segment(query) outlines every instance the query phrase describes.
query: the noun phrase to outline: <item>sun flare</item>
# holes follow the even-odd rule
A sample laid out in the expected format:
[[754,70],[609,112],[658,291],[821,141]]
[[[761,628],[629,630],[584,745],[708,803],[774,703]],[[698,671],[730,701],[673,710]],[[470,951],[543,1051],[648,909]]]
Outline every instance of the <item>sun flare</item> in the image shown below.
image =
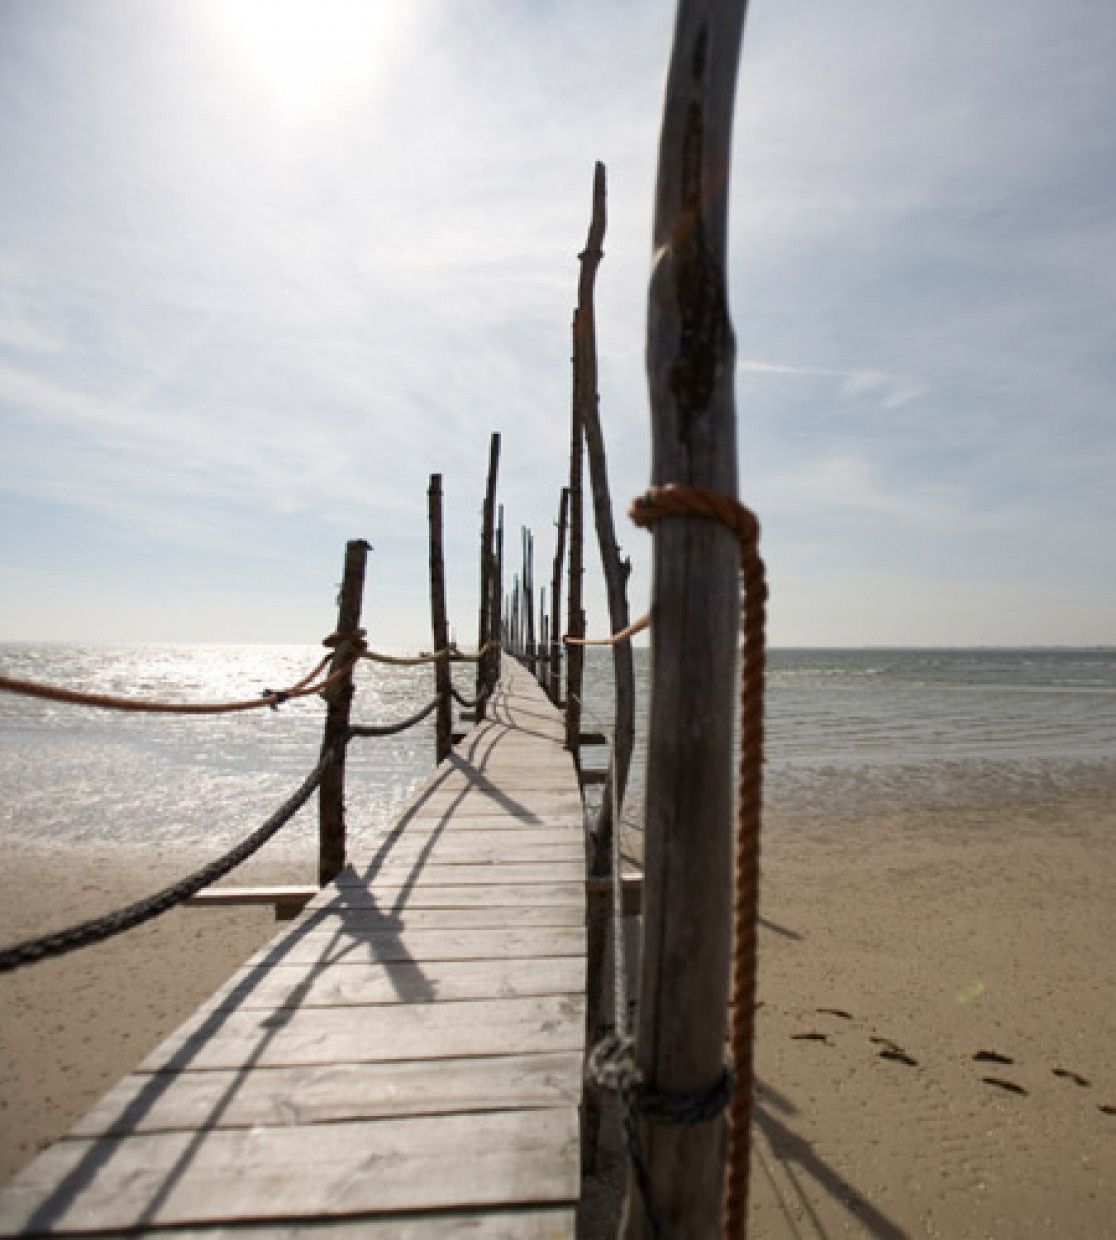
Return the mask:
[[209,10],[223,46],[239,65],[291,120],[308,120],[329,113],[374,86],[396,40],[406,6],[382,0],[217,0]]

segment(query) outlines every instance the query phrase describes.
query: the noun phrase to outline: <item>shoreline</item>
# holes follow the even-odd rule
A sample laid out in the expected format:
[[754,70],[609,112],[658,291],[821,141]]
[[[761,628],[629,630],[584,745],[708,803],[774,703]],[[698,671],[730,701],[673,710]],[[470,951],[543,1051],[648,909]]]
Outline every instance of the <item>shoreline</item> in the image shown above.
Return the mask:
[[[753,1227],[762,1235],[1096,1236],[1116,1214],[1116,1069],[1110,1057],[1116,1034],[1116,796],[1091,794],[1019,806],[819,818],[772,815],[764,837],[756,1057],[758,1131],[753,1154]],[[268,908],[186,908],[106,943],[0,978],[0,1181],[8,1178],[45,1143],[59,1136],[279,928]],[[168,851],[152,860],[141,849],[21,848],[8,843],[0,888],[0,943],[61,927],[152,892],[191,869],[196,853]],[[231,881],[309,882],[314,859],[268,858],[265,850]],[[594,1192],[597,1220],[610,1218],[625,1171],[622,1149],[609,1143]],[[612,1234],[598,1221],[592,1234]]]

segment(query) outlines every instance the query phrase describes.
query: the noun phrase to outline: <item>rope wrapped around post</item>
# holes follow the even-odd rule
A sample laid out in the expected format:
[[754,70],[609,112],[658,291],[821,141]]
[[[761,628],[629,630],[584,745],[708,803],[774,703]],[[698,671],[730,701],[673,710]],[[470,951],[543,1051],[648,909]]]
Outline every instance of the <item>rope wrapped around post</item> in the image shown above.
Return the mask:
[[764,723],[766,585],[764,564],[758,552],[759,524],[753,513],[731,497],[703,488],[669,484],[652,487],[633,502],[628,513],[635,524],[646,529],[659,519],[679,516],[708,518],[729,527],[740,543],[742,600],[740,687],[740,746],[737,837],[735,857],[735,886],[730,1046],[736,1085],[729,1103],[729,1149],[723,1215],[724,1235],[744,1235],[749,1187],[749,1133],[753,1096],[752,1066],[756,980],[756,944]]

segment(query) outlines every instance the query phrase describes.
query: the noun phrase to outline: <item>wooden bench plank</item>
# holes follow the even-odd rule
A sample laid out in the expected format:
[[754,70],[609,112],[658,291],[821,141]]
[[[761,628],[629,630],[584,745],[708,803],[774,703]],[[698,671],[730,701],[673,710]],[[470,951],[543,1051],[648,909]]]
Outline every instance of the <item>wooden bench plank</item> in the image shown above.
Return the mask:
[[511,907],[521,905],[543,906],[547,905],[562,906],[585,910],[584,883],[558,883],[554,884],[475,886],[463,885],[440,887],[393,887],[379,883],[374,891],[356,887],[341,890],[326,888],[307,908],[313,911],[326,908],[363,908],[373,907],[402,914],[413,909],[432,908]]

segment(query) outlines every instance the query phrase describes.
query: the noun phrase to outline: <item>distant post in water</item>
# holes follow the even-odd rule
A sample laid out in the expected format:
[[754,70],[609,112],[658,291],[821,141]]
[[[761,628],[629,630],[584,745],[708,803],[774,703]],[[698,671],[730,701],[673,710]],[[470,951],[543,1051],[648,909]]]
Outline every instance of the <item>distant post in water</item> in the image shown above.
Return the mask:
[[[495,619],[493,580],[495,573],[495,556],[493,547],[495,496],[501,442],[499,432],[491,435],[489,461],[482,521],[480,567],[480,600],[477,650],[482,652],[486,644],[497,636],[498,628]],[[486,690],[491,683],[492,660],[488,654],[481,654],[476,665],[476,689],[477,705],[476,718],[478,722],[484,715]]]
[[[448,627],[446,615],[442,534],[442,478],[440,474],[431,474],[428,492],[432,637],[435,653],[446,651],[448,643]],[[451,691],[452,677],[448,652],[434,662],[438,704],[436,714],[436,761],[440,763],[449,755],[452,745],[452,702]]]
[[[332,747],[335,754],[324,770],[319,787],[319,883],[323,886],[332,881],[344,866],[346,858],[346,828],[344,812],[345,740],[348,731],[351,705],[354,692],[351,666],[349,672],[321,694],[327,703],[322,749],[323,754]],[[368,543],[364,540],[350,540],[346,546],[336,631],[327,642],[335,651],[330,667],[331,676],[351,663],[363,634],[360,622]]]

